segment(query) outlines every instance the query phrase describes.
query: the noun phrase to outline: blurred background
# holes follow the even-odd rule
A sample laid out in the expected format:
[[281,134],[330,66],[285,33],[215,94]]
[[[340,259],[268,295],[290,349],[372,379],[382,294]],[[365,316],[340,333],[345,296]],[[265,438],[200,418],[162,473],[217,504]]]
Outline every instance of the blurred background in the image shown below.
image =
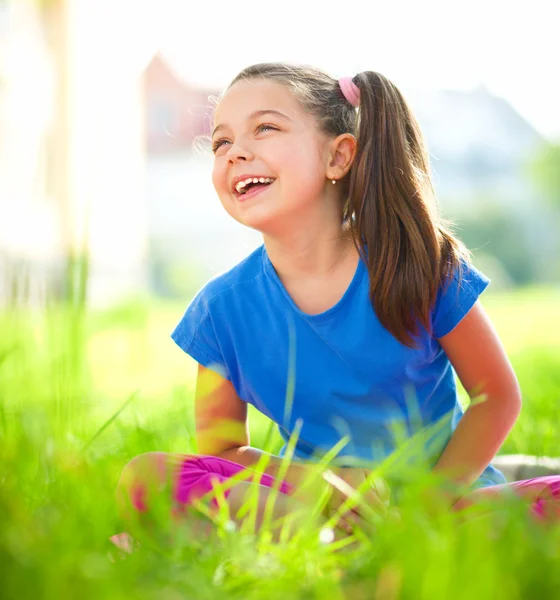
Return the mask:
[[260,242],[260,236],[232,221],[221,208],[210,179],[212,158],[208,147],[194,142],[209,131],[212,115],[209,97],[219,93],[242,67],[255,62],[283,60],[316,64],[337,77],[366,69],[382,71],[402,89],[417,116],[428,144],[438,199],[445,215],[457,223],[457,232],[475,253],[477,265],[492,277],[494,288],[558,283],[560,276],[560,114],[560,94],[553,74],[558,57],[548,3],[537,1],[528,15],[503,2],[475,2],[465,6],[432,1],[415,4],[360,2],[349,8],[364,17],[340,21],[341,4],[285,2],[281,4],[249,2],[235,8],[218,1],[211,12],[194,3],[116,0],[0,0],[0,296],[2,303],[68,294],[67,267],[79,256],[88,256],[87,301],[104,306],[137,295],[187,299],[206,278],[233,265]]
[[0,316],[2,320],[0,359],[9,398],[22,398],[21,376],[28,387],[39,375],[50,384],[25,393],[26,398],[57,403],[59,416],[88,406],[100,412],[89,423],[100,422],[137,389],[151,411],[155,398],[189,408],[195,367],[167,337],[195,292],[210,277],[234,265],[261,242],[259,234],[236,223],[223,211],[211,182],[212,154],[204,139],[212,124],[212,101],[243,67],[261,61],[285,61],[314,64],[338,77],[376,69],[394,81],[405,94],[423,130],[429,149],[436,192],[443,214],[455,224],[456,232],[474,253],[475,265],[493,280],[483,299],[512,358],[536,348],[545,358],[533,352],[523,364],[540,395],[558,398],[559,383],[535,379],[535,368],[551,374],[559,357],[557,308],[560,295],[560,95],[554,74],[559,59],[550,2],[536,0],[528,13],[501,1],[460,4],[436,1],[390,3],[355,1],[343,6],[338,2],[229,3],[218,1],[209,6],[177,0],[0,0]]

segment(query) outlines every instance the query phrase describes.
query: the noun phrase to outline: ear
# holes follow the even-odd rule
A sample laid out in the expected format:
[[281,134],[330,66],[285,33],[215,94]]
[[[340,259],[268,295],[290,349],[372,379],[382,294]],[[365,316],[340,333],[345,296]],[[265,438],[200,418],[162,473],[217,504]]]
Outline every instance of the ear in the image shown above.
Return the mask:
[[340,135],[331,141],[329,149],[327,171],[327,178],[337,180],[343,178],[349,171],[355,158],[357,145],[356,138],[348,133]]

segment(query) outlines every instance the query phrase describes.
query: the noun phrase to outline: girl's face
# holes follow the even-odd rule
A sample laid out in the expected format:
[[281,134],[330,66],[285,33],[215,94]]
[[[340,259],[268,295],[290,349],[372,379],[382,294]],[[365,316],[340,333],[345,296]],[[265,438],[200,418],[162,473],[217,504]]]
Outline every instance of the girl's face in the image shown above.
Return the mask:
[[[321,210],[327,186],[328,147],[329,137],[319,131],[315,118],[306,113],[286,86],[267,80],[238,81],[227,92],[216,109],[212,145],[215,158],[212,176],[214,186],[225,209],[237,221],[263,233],[280,234],[296,225],[300,227],[316,217]],[[270,183],[237,187],[239,181],[245,181],[251,178],[263,178]]]

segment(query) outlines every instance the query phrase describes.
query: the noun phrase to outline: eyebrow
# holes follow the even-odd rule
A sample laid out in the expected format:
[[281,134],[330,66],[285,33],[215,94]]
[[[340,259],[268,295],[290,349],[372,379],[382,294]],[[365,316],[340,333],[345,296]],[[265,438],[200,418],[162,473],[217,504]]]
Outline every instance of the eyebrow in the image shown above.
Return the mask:
[[[263,110],[259,110],[252,113],[248,118],[250,120],[263,116],[266,114],[272,114],[288,120],[292,120],[290,118],[281,112],[273,109],[265,109]],[[214,129],[211,135],[214,136],[216,132],[227,126],[224,124],[218,124]]]

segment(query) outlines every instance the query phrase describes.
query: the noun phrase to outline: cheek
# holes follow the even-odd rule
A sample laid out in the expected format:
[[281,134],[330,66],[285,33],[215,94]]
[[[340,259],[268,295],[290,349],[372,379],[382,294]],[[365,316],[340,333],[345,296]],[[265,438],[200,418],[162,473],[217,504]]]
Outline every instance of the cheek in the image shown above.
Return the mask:
[[219,159],[214,162],[212,170],[212,182],[220,202],[227,212],[232,216],[232,209],[231,200],[229,197],[230,189],[229,191],[227,172],[227,165],[220,163]]
[[304,136],[299,137],[293,143],[283,146],[279,151],[279,157],[282,164],[289,165],[290,169],[294,169],[300,172],[301,176],[308,177],[316,176],[324,169],[323,161],[323,157],[320,150],[315,143]]
[[312,194],[318,193],[323,187],[325,180],[325,176],[323,164],[317,155],[313,151],[308,148],[301,147],[294,151],[285,154],[282,159],[282,164],[290,170],[290,182],[301,191],[304,190]]
[[219,157],[214,160],[212,168],[212,183],[216,191],[219,195],[227,194],[229,191],[228,182],[227,161]]
[[214,162],[212,173],[212,182],[214,187],[218,193],[223,189],[224,185],[224,181],[225,177],[224,170],[217,162]]

